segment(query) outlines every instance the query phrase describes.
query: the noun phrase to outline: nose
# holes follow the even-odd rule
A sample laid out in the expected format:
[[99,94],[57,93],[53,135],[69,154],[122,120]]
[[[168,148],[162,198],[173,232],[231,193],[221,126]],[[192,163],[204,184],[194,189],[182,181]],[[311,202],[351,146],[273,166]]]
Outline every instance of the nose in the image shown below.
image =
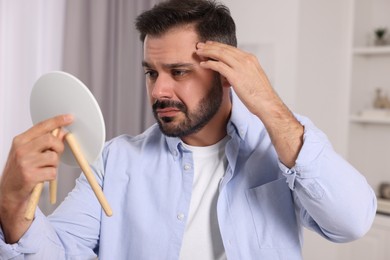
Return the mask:
[[171,78],[171,77],[163,73],[161,73],[152,84],[151,88],[152,86],[151,94],[154,99],[171,99],[173,96],[173,82]]

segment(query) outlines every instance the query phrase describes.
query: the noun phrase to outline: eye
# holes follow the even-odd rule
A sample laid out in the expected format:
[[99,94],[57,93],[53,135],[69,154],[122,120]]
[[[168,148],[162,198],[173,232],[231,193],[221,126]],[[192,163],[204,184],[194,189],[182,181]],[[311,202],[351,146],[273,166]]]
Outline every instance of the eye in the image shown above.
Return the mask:
[[174,77],[181,77],[187,74],[188,72],[187,70],[183,70],[175,69],[176,70],[172,70],[172,72],[171,72]]
[[158,77],[158,73],[156,71],[152,70],[146,70],[144,74],[145,74],[147,78],[154,79],[156,79]]

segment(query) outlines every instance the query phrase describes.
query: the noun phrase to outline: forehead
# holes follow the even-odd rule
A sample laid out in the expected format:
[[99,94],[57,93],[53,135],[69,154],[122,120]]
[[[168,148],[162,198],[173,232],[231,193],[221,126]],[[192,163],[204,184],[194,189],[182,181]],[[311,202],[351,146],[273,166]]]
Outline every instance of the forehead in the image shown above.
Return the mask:
[[199,43],[199,38],[193,26],[187,25],[185,26],[175,27],[160,35],[156,36],[147,35],[144,42],[144,60],[149,63],[167,63],[188,61],[194,58],[194,54],[196,50],[196,45],[198,41]]

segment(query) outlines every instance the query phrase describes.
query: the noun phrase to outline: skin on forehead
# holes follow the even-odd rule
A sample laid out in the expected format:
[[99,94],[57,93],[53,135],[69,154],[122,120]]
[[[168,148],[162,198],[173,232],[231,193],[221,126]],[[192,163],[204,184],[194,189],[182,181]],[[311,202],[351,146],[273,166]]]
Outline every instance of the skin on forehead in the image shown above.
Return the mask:
[[174,27],[159,35],[146,35],[144,43],[144,60],[149,66],[153,59],[153,62],[161,65],[180,64],[189,64],[198,65],[201,60],[195,53],[196,49],[196,45],[199,41],[199,38],[195,30],[195,26],[192,24],[187,24]]

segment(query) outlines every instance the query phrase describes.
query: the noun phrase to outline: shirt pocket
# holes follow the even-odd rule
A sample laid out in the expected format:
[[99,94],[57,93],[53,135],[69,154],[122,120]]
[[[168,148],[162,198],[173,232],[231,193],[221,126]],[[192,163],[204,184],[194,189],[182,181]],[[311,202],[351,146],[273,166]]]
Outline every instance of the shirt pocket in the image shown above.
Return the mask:
[[285,178],[282,178],[247,190],[246,195],[249,205],[255,230],[258,240],[258,244],[260,248],[300,248],[300,229],[297,222],[292,195]]

